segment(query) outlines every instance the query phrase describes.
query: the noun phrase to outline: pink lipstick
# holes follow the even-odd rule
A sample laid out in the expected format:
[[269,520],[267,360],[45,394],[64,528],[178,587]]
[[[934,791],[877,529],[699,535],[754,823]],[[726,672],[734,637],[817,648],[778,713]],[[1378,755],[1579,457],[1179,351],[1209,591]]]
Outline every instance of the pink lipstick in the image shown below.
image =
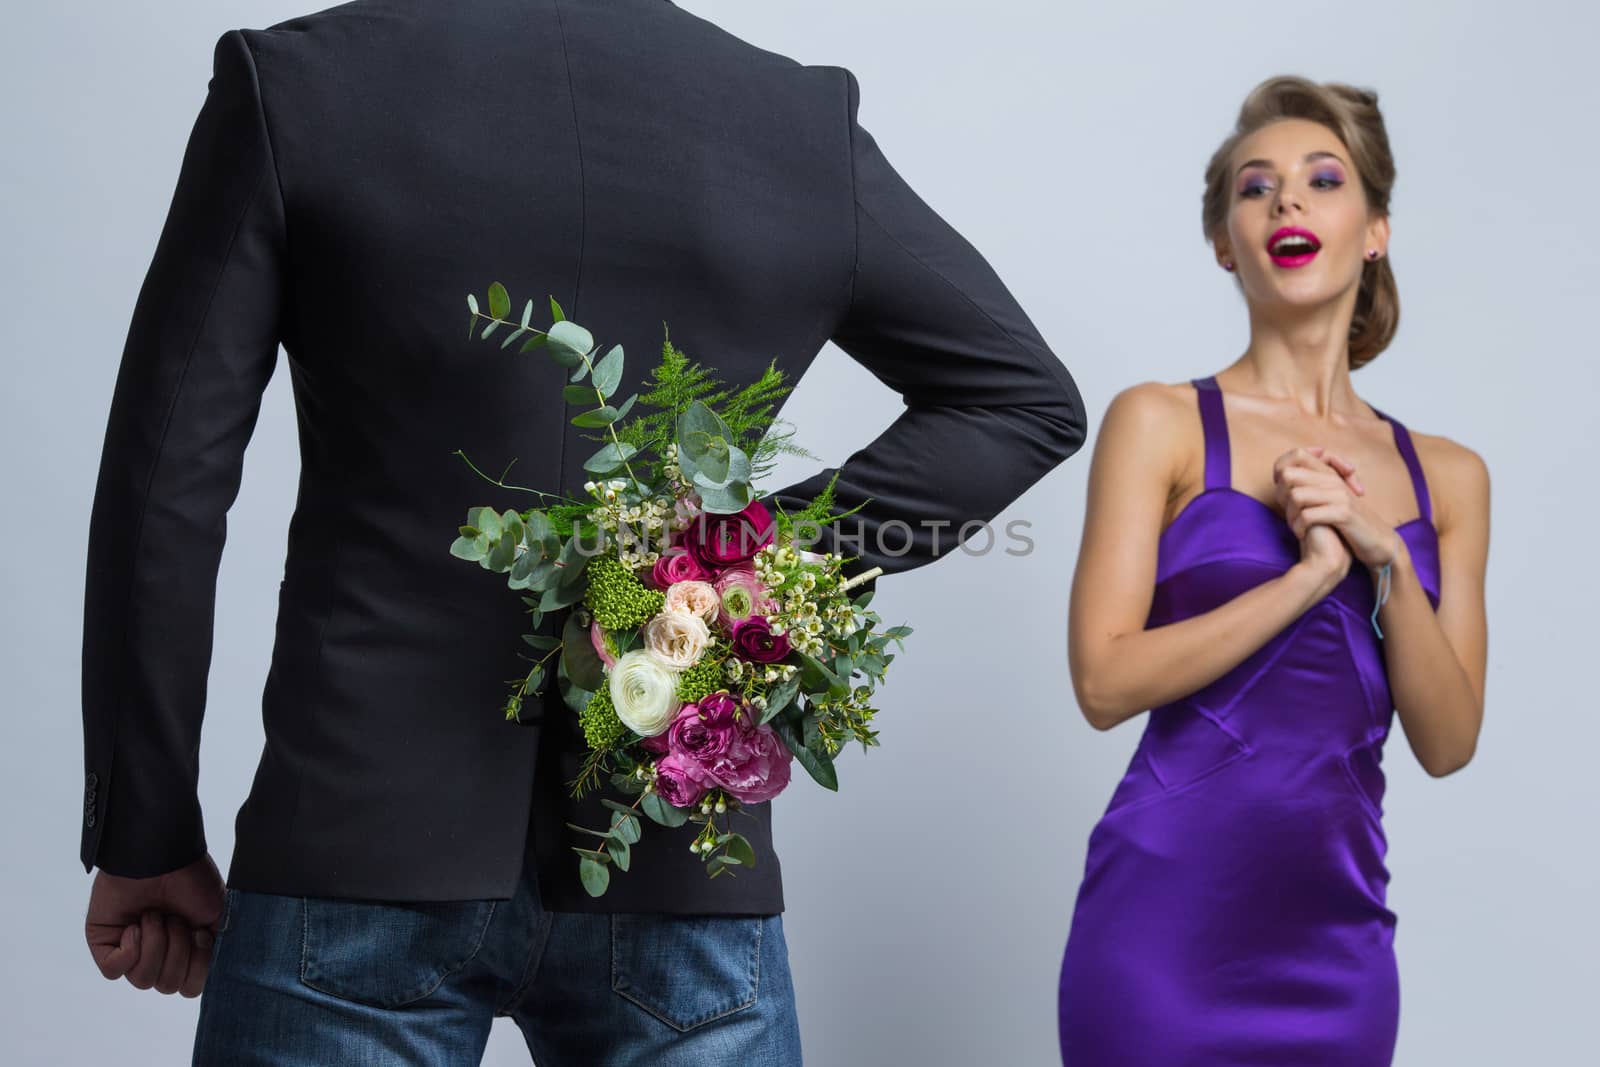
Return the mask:
[[1297,268],[1310,263],[1321,249],[1320,241],[1312,231],[1298,227],[1283,227],[1273,233],[1266,244],[1269,255],[1275,265],[1285,268]]

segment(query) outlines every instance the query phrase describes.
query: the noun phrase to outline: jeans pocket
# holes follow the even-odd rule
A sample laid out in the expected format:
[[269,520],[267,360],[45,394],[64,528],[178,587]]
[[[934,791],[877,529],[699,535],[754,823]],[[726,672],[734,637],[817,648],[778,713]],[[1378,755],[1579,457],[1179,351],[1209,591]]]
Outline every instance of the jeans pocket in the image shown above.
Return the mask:
[[497,900],[426,902],[386,902],[304,897],[303,905],[303,948],[299,980],[308,987],[339,998],[381,1008],[395,1008],[418,1000],[434,992],[446,977],[462,968],[480,952]]
[[611,914],[612,990],[679,1031],[688,1031],[755,1004],[758,996],[761,947],[764,925],[762,917],[631,914]]

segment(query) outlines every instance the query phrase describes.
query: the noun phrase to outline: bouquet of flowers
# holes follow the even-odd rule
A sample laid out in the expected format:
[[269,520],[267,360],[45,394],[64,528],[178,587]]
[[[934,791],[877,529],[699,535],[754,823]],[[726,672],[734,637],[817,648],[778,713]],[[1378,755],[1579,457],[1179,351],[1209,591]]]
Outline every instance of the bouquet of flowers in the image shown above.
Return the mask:
[[[577,847],[581,884],[595,897],[606,892],[612,865],[625,872],[645,818],[664,826],[701,825],[689,846],[714,877],[757,862],[753,847],[732,825],[742,806],[769,800],[787,787],[795,760],[823,787],[838,789],[834,758],[850,740],[875,746],[873,692],[911,627],[880,628],[869,590],[850,591],[882,573],[879,567],[845,578],[843,555],[809,551],[833,513],[833,480],[800,512],[771,511],[752,486],[779,453],[811,455],[773,427],[772,403],[790,390],[771,363],[759,380],[734,392],[666,340],[645,391],[616,402],[625,359],[620,344],[600,356],[591,332],[566,318],[552,297],[550,329],[532,328],[533,301],[512,321],[509,294],[496,282],[489,287],[486,314],[469,294],[469,334],[505,331],[502,349],[522,340],[522,354],[541,347],[572,376],[563,393],[568,402],[593,405],[570,420],[601,446],[586,462],[583,499],[538,492],[542,505],[523,511],[471,507],[450,554],[506,576],[510,588],[524,591],[532,628],[522,639],[543,654],[514,686],[503,713],[518,720],[522,703],[554,673],[564,703],[577,717],[588,749],[583,769],[570,786],[574,797],[609,783],[618,796],[602,801],[612,814],[606,829],[570,826],[594,847]],[[565,613],[559,636],[539,632],[546,614]]]

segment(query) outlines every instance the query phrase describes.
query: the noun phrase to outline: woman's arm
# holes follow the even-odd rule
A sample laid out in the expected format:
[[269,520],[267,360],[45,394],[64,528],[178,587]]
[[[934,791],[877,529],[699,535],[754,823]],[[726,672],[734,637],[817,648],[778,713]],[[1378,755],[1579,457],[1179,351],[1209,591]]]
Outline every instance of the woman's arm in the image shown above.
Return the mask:
[[1121,391],[1110,403],[1096,439],[1090,468],[1084,531],[1071,593],[1068,656],[1075,694],[1084,717],[1098,729],[1107,729],[1135,715],[1197,691],[1234,668],[1333,589],[1348,568],[1348,553],[1339,545],[1338,554],[1315,554],[1209,612],[1145,630],[1154,589],[1158,539],[1171,490],[1183,476],[1184,435],[1198,422],[1193,397],[1162,383],[1146,382]]
[[1443,776],[1463,767],[1474,755],[1483,717],[1487,638],[1485,579],[1489,533],[1489,474],[1479,454],[1446,439],[1441,441],[1431,478],[1440,560],[1440,599],[1437,614],[1431,609],[1403,542],[1392,566],[1390,594],[1379,615],[1390,688],[1409,746],[1429,775]]
[[1314,522],[1335,527],[1358,560],[1376,575],[1385,563],[1391,566],[1389,594],[1379,611],[1386,668],[1393,698],[1409,743],[1420,764],[1433,776],[1444,776],[1464,766],[1473,756],[1482,719],[1486,647],[1484,588],[1489,526],[1489,484],[1487,468],[1476,453],[1445,438],[1427,437],[1440,561],[1440,608],[1435,614],[1420,584],[1405,540],[1343,483],[1300,449],[1286,455],[1274,477],[1286,517],[1297,534]]

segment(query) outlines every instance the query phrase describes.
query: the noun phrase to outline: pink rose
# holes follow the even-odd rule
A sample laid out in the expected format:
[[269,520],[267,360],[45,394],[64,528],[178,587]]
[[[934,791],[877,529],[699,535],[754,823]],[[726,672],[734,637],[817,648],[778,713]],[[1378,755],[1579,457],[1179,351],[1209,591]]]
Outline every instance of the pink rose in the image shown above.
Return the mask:
[[680,808],[692,807],[702,799],[707,791],[707,787],[696,774],[691,774],[686,758],[674,753],[664,757],[656,763],[655,791],[667,803]]
[[735,623],[732,634],[732,643],[736,654],[743,659],[760,663],[772,663],[782,660],[791,650],[787,634],[774,635],[766,618],[758,616]]
[[665,590],[664,611],[683,611],[700,616],[707,625],[717,622],[721,609],[720,595],[710,582],[695,580],[687,580],[674,583]]
[[788,785],[791,775],[792,754],[770,725],[763,725],[750,732],[736,734],[727,752],[705,764],[685,763],[686,773],[698,777],[703,784],[722,788],[741,802],[756,803],[772,799]]
[[697,556],[686,547],[675,545],[665,549],[654,565],[650,574],[651,583],[658,589],[666,589],[678,582],[691,581],[708,581],[713,573],[704,567]]
[[717,514],[702,512],[684,532],[681,541],[709,569],[718,571],[750,561],[758,550],[774,541],[775,527],[767,507],[758,500],[752,500],[742,511],[732,514]]

